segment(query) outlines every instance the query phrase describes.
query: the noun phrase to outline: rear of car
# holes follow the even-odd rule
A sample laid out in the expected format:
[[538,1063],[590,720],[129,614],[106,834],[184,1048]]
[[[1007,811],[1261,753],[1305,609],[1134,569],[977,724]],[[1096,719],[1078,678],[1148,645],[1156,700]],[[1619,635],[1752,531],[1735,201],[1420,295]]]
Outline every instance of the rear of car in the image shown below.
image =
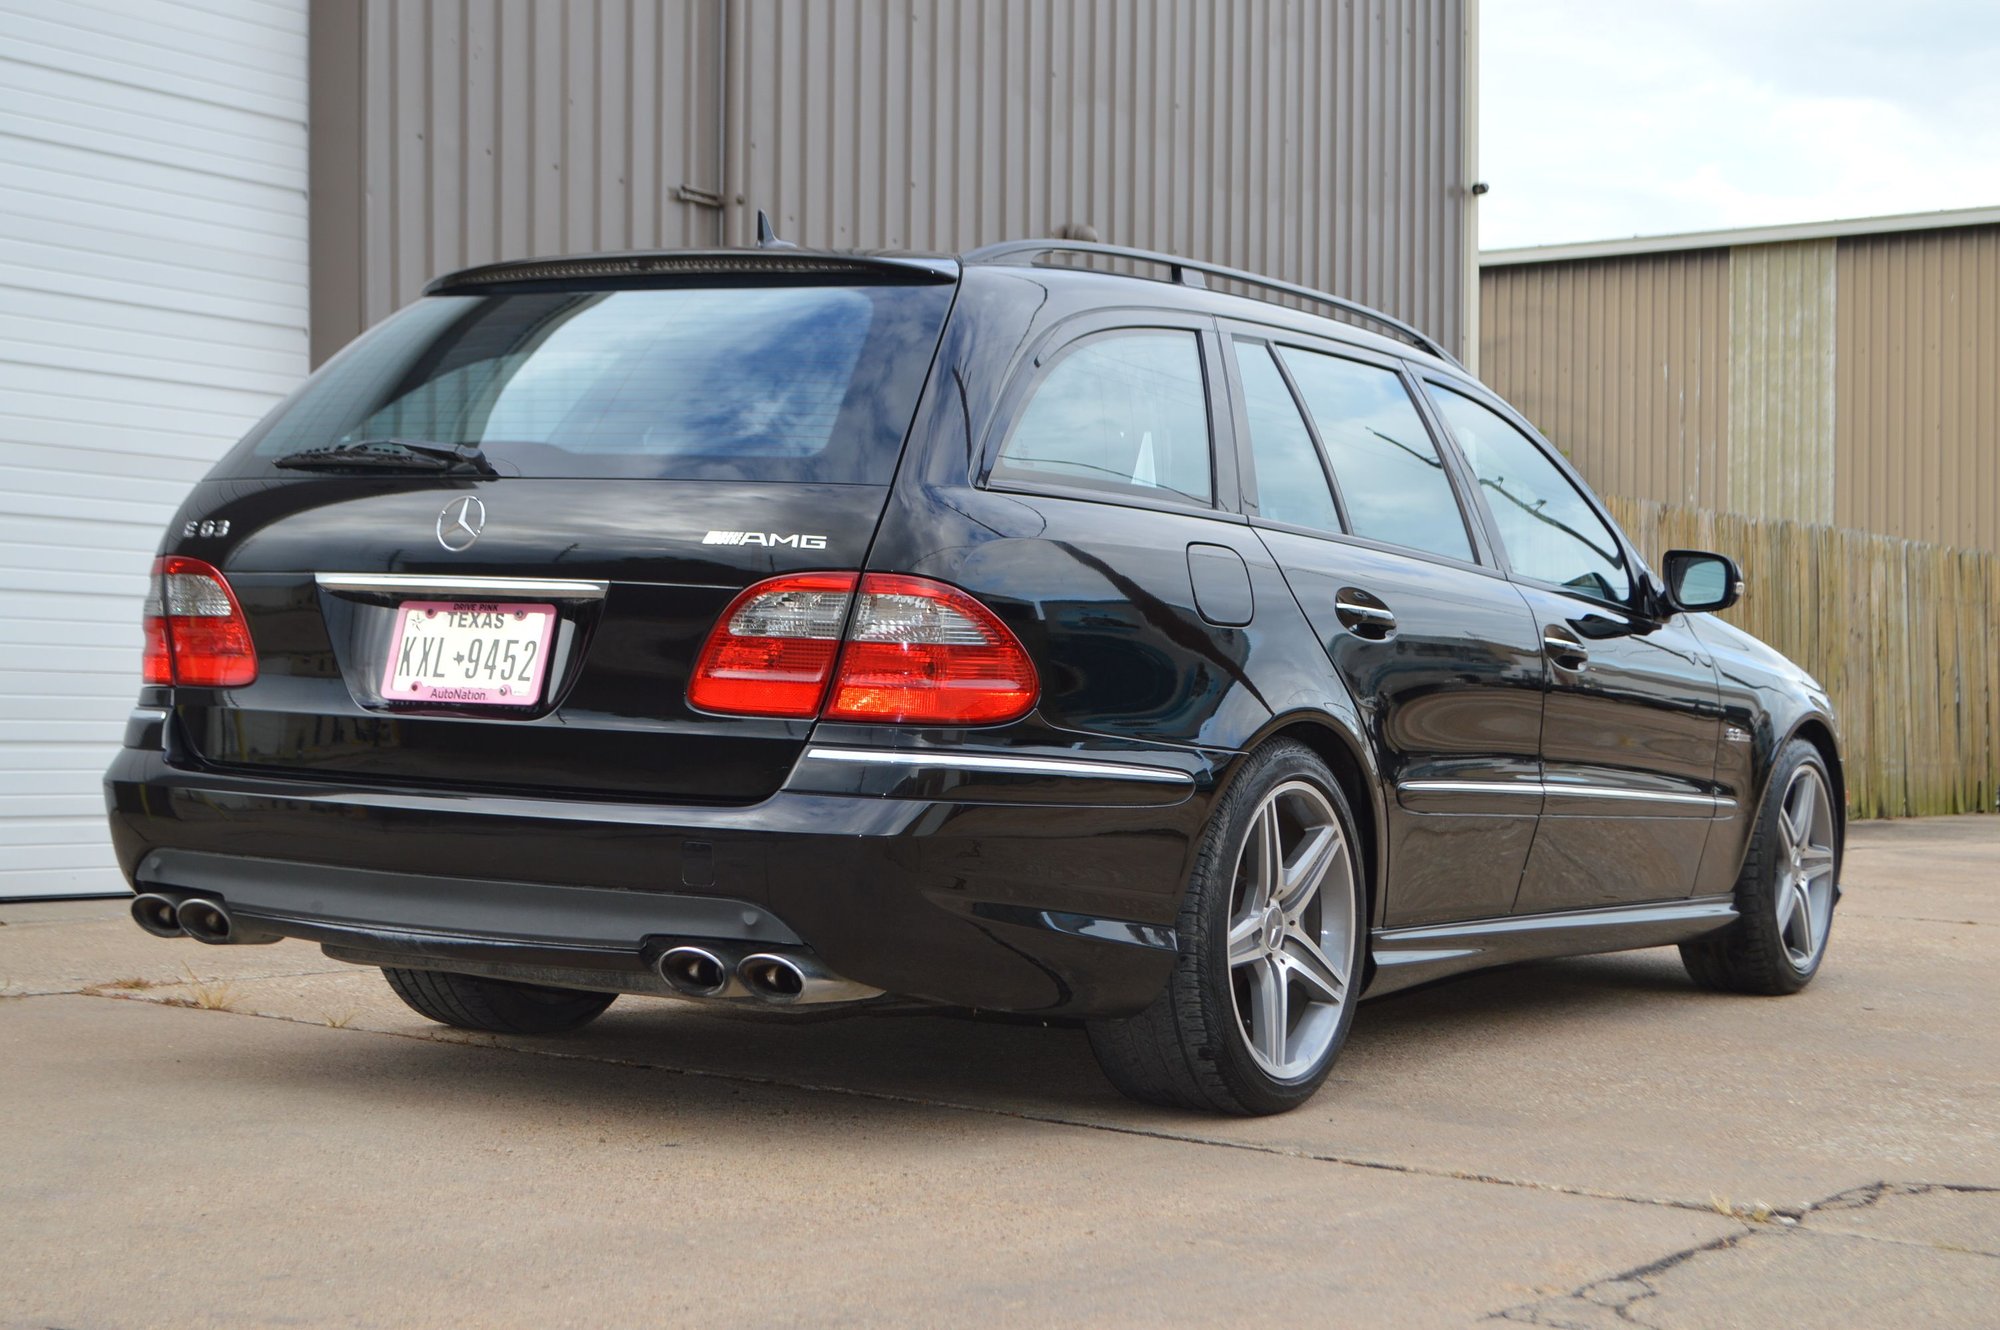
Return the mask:
[[[304,937],[354,962],[505,977],[571,988],[807,1001],[895,995],[1027,1010],[1132,1009],[1155,991],[1171,953],[1105,933],[1104,892],[1083,901],[1046,871],[1050,804],[1097,809],[1095,830],[1153,838],[1142,864],[1178,883],[1194,827],[1181,803],[1210,772],[1202,754],[1176,749],[1121,762],[1085,761],[1038,716],[1039,665],[1002,615],[1032,624],[1030,602],[988,604],[920,570],[869,564],[906,446],[925,448],[946,393],[932,374],[961,283],[954,261],[736,252],[512,264],[455,275],[339,354],[244,440],[187,499],[157,562],[147,617],[146,685],[106,784],[114,845],[156,931],[230,943]],[[1011,886],[965,891],[996,872]]]

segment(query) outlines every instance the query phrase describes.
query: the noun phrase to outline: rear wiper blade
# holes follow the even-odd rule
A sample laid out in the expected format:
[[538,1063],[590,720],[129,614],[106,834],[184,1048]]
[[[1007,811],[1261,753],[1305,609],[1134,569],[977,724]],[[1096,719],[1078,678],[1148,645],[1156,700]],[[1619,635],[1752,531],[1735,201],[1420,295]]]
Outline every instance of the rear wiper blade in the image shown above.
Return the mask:
[[498,476],[498,471],[476,445],[445,446],[390,438],[378,438],[302,450],[278,458],[272,464],[280,468],[329,470],[354,469],[414,470],[434,473],[469,469],[481,475]]

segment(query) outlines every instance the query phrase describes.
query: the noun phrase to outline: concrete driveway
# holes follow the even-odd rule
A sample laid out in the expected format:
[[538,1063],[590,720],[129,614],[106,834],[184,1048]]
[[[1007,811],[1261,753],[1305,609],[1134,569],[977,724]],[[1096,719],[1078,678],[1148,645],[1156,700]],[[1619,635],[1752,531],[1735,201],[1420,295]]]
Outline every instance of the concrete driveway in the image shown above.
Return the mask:
[[1812,989],[1789,1000],[1723,998],[1693,991],[1670,950],[1538,965],[1449,982],[1365,1005],[1335,1077],[1310,1105],[1284,1118],[1241,1122],[1139,1109],[1108,1090],[1078,1029],[928,1016],[796,1020],[718,1016],[628,997],[587,1031],[554,1039],[467,1035],[426,1024],[395,1001],[376,973],[331,963],[303,944],[227,949],[146,938],[113,902],[0,908],[0,1325],[69,1327],[240,1325],[1204,1324],[1455,1325],[1495,1318],[1540,1326],[2000,1325],[2000,817],[1858,826],[1829,962]]

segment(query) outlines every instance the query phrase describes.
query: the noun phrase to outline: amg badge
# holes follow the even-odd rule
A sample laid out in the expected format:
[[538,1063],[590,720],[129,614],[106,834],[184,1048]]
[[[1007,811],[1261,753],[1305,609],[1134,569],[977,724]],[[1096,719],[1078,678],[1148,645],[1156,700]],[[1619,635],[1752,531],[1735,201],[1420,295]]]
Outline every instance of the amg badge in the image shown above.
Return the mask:
[[800,549],[821,550],[827,548],[827,536],[818,534],[774,533],[717,530],[709,530],[703,539],[703,545],[755,545],[771,547],[787,546]]

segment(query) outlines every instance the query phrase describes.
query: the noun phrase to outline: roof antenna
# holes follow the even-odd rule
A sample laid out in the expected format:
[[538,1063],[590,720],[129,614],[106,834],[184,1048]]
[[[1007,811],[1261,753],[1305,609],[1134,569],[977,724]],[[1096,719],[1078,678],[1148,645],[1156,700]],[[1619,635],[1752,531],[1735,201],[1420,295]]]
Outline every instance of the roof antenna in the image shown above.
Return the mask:
[[757,247],[765,249],[794,249],[799,247],[795,244],[779,238],[766,212],[760,208],[756,214],[756,238]]

